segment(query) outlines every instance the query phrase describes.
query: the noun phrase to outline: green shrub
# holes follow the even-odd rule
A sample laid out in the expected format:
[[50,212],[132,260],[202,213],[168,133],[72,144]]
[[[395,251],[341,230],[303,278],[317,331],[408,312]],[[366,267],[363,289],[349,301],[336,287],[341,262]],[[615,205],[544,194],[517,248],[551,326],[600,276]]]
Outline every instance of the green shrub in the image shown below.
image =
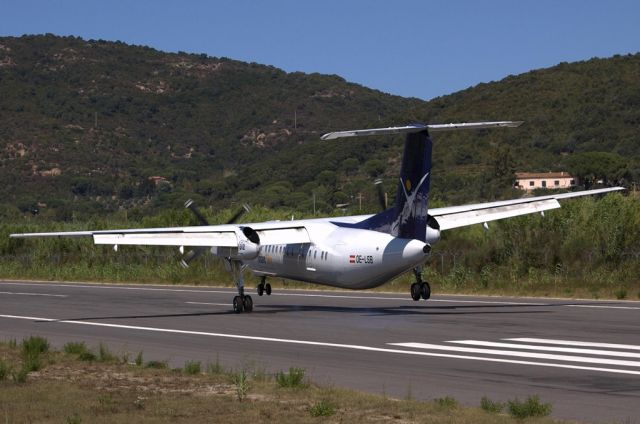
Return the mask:
[[69,342],[64,345],[63,349],[66,354],[73,355],[80,355],[88,350],[87,349],[85,342]]
[[622,287],[615,291],[615,293],[616,299],[621,300],[625,299],[627,296],[627,292],[626,288]]
[[291,367],[288,373],[282,371],[276,374],[276,381],[278,386],[282,388],[300,388],[309,386],[304,381],[305,373],[305,369],[301,368],[297,368]]
[[184,372],[187,374],[192,375],[199,374],[201,371],[201,362],[197,361],[187,361],[185,364],[184,368]]
[[334,406],[329,402],[325,400],[321,400],[313,405],[309,410],[310,415],[313,417],[326,417],[334,415],[336,411]]
[[0,381],[5,380],[6,378],[9,374],[11,370],[10,366],[1,358],[0,359]]
[[25,383],[27,378],[28,372],[29,372],[26,368],[22,367],[20,370],[12,372],[12,378],[15,383]]
[[46,353],[49,349],[49,342],[45,338],[38,336],[32,336],[28,339],[24,339],[22,343],[22,352],[24,356],[38,356],[42,353]]
[[81,424],[82,422],[82,420],[80,416],[76,413],[73,414],[75,415],[69,416],[68,416],[66,420],[66,424]]
[[88,350],[79,355],[78,358],[79,360],[84,361],[94,361],[97,359],[95,354],[92,352]]
[[209,374],[220,374],[224,373],[224,369],[223,368],[219,362],[219,358],[216,358],[216,359],[215,363],[208,363],[207,365],[206,372]]
[[236,394],[239,401],[241,402],[245,399],[247,394],[249,390],[249,383],[246,371],[243,370],[233,375],[233,382],[236,387]]
[[42,367],[42,363],[39,355],[28,355],[30,356],[26,356],[23,360],[22,369],[26,370],[26,372],[38,371]]
[[501,413],[504,408],[504,403],[496,402],[492,401],[492,400],[485,396],[483,396],[480,405],[483,410],[490,413]]
[[529,396],[525,401],[521,401],[517,398],[513,400],[508,400],[508,409],[510,414],[514,417],[520,419],[531,417],[541,417],[549,415],[552,410],[552,405],[548,403],[545,404],[540,402],[539,398],[536,394],[535,396]]
[[168,368],[168,364],[166,361],[162,361],[153,360],[149,361],[145,364],[145,368],[158,369],[166,369]]
[[101,362],[110,362],[115,360],[115,356],[111,353],[107,347],[107,346],[102,343],[99,344],[98,355],[98,360]]
[[456,399],[452,397],[448,396],[447,396],[443,398],[438,398],[434,399],[434,402],[442,409],[453,409],[457,407],[458,403]]

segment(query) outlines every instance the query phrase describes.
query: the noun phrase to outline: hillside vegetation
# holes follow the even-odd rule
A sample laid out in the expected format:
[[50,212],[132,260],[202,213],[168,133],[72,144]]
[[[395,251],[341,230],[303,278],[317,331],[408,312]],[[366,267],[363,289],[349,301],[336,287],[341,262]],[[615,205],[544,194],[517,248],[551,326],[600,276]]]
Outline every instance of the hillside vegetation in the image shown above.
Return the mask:
[[48,35],[0,38],[0,191],[3,216],[14,219],[36,210],[47,219],[64,220],[85,219],[126,209],[132,218],[167,208],[180,208],[185,199],[193,196],[203,204],[223,207],[242,201],[273,208],[291,208],[307,213],[312,211],[314,194],[316,209],[327,214],[338,203],[350,203],[349,212],[377,210],[372,181],[381,176],[392,199],[403,145],[400,138],[380,138],[319,142],[320,134],[333,130],[393,125],[416,121],[431,123],[502,119],[526,120],[520,129],[436,134],[432,185],[436,204],[449,204],[519,195],[510,188],[514,171],[570,170],[584,177],[627,183],[640,176],[639,148],[640,102],[640,54],[568,63],[484,84],[427,102],[393,96],[348,82],[337,76],[285,72],[274,67],[194,54],[171,53],[115,42]]

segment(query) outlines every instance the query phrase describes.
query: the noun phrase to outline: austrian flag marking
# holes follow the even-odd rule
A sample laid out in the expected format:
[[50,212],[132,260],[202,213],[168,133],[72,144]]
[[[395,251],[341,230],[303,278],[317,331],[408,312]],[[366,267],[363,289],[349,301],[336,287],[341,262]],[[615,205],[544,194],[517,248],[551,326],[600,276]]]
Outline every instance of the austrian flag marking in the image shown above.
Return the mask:
[[349,263],[356,264],[373,264],[374,260],[373,256],[369,255],[349,255]]

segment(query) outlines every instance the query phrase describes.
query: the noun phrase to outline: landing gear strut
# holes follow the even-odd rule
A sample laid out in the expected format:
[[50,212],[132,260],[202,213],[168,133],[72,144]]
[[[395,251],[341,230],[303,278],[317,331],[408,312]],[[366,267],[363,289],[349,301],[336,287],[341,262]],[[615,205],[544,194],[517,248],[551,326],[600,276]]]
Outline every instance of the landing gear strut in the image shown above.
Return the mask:
[[235,260],[229,260],[234,278],[238,291],[238,296],[233,297],[233,309],[235,313],[250,312],[253,310],[253,304],[251,296],[244,294],[244,281],[242,273],[242,262]]
[[270,296],[272,291],[271,286],[269,283],[265,283],[266,281],[266,277],[262,276],[260,282],[257,287],[257,292],[259,296],[262,296],[265,292],[269,297],[269,294]]
[[421,298],[425,300],[429,299],[431,294],[431,289],[429,283],[422,281],[421,271],[421,267],[417,267],[413,269],[413,271],[416,278],[416,282],[411,285],[411,296],[414,301],[419,301]]

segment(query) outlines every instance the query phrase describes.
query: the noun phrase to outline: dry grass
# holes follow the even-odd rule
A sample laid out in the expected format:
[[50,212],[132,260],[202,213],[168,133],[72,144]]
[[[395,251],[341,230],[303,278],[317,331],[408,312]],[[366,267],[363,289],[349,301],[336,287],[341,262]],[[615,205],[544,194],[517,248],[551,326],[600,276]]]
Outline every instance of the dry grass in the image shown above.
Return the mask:
[[[327,422],[462,423],[497,423],[519,422],[505,415],[492,414],[477,408],[465,408],[452,401],[445,405],[437,401],[406,401],[335,388],[323,388],[312,384],[297,388],[279,388],[274,378],[249,379],[245,398],[240,401],[237,395],[236,374],[228,372],[213,372],[190,375],[181,370],[152,369],[129,364],[117,359],[105,362],[83,362],[70,355],[57,352],[44,353],[44,367],[38,371],[29,373],[25,383],[17,383],[8,379],[0,382],[0,416],[7,423],[37,422],[42,423],[107,423],[118,422],[155,423],[172,422],[204,423],[237,421],[242,422],[281,422],[286,423]],[[0,358],[14,367],[20,367],[21,356],[18,350],[0,343]],[[537,419],[526,422],[550,423],[550,419]]]

